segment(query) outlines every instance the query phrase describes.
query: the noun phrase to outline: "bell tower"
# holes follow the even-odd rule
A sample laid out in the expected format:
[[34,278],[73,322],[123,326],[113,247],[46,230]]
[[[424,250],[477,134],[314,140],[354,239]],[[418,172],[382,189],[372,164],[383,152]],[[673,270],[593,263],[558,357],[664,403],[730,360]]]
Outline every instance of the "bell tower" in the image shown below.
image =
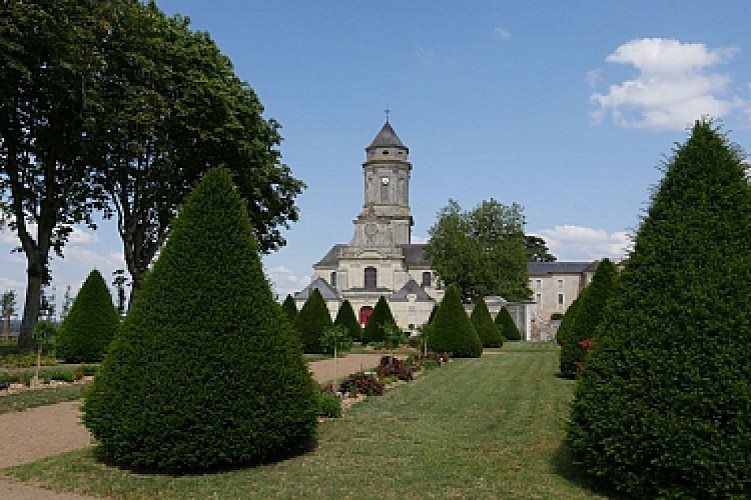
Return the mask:
[[356,231],[351,245],[361,247],[390,247],[411,243],[411,229],[413,222],[409,206],[409,183],[412,166],[408,159],[409,150],[399,139],[387,118],[386,122],[371,144],[366,149],[366,160],[363,164],[364,186],[364,201],[363,210],[354,222]]

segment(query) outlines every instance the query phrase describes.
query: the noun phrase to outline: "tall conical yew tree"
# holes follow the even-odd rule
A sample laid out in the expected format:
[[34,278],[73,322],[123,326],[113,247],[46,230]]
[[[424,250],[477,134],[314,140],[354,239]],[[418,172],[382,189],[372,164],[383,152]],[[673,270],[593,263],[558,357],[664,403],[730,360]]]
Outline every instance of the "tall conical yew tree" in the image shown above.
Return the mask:
[[636,237],[634,249],[620,276],[619,287],[597,331],[597,341],[577,386],[568,432],[568,442],[574,458],[584,470],[635,498],[751,498],[751,292],[751,194],[742,155],[711,122],[701,120],[694,125],[689,140],[675,149]]
[[363,340],[370,343],[375,342],[383,342],[385,339],[384,325],[391,323],[396,323],[391,310],[385,298],[382,295],[377,302],[375,307],[363,331]]
[[345,327],[351,339],[355,341],[360,341],[362,335],[361,328],[358,322],[351,304],[348,300],[344,300],[340,306],[334,321],[334,325]]
[[110,292],[99,270],[93,270],[88,276],[76,297],[68,314],[62,323],[55,340],[57,356],[69,363],[97,361],[102,359],[110,342],[114,336],[119,324],[119,318],[113,304]]
[[126,467],[171,472],[196,472],[256,463],[309,449],[316,435],[317,390],[303,358],[297,337],[274,299],[260,261],[245,205],[234,187],[228,170],[219,168],[208,171],[193,192],[185,200],[168,239],[113,342],[83,406],[84,422],[111,461]]
[[589,287],[583,288],[577,297],[572,302],[567,309],[556,333],[556,341],[562,346],[566,345],[573,329],[579,309],[584,300],[584,296],[588,293]]
[[499,328],[502,336],[505,340],[512,341],[521,341],[521,335],[519,330],[506,307],[502,307],[498,313],[494,321]]
[[593,346],[596,328],[601,321],[608,301],[615,290],[618,272],[613,262],[605,257],[598,265],[592,281],[587,287],[588,291],[577,307],[576,316],[562,346],[560,356],[560,374],[566,377],[573,378],[578,374],[586,358],[588,350]]
[[498,327],[494,322],[492,317],[489,312],[486,303],[482,298],[477,300],[470,317],[474,327],[482,343],[483,347],[501,347],[503,344],[503,338]]
[[323,332],[329,327],[333,325],[327,306],[319,290],[314,288],[295,319],[294,325],[302,344],[305,353],[324,353],[324,348],[322,342]]
[[282,310],[286,315],[291,324],[293,324],[296,318],[298,311],[295,300],[292,296],[288,294],[282,304]]
[[454,357],[480,357],[482,353],[482,343],[469,317],[466,312],[457,289],[454,285],[449,285],[433,320],[431,333],[428,339],[428,348],[434,352],[445,352]]

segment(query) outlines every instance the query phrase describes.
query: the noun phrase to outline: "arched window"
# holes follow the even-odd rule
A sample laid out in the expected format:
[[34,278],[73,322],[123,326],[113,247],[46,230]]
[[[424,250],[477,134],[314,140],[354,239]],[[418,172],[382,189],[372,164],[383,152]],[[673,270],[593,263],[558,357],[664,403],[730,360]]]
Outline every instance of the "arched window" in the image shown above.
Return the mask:
[[376,268],[372,267],[367,267],[364,271],[364,288],[367,290],[373,290],[377,288],[377,272]]

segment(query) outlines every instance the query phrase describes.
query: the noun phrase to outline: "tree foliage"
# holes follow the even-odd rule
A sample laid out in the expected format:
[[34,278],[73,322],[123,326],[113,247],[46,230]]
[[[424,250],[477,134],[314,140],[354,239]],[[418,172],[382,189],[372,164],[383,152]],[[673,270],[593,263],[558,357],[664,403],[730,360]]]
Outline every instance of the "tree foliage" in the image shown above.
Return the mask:
[[56,337],[56,356],[69,363],[100,361],[106,353],[107,347],[113,338],[119,325],[120,320],[113,304],[111,294],[99,270],[93,270],[87,277],[60,327]]
[[371,343],[374,342],[383,342],[385,339],[385,334],[384,327],[388,324],[396,323],[391,310],[385,298],[382,295],[377,302],[363,330],[363,342]]
[[481,357],[483,348],[482,343],[469,317],[466,313],[456,286],[449,285],[431,326],[428,342],[428,348],[434,352],[445,352],[454,357]]
[[597,331],[597,341],[578,383],[568,431],[568,442],[576,461],[588,472],[635,498],[751,498],[751,364],[748,351],[751,344],[751,210],[751,196],[743,156],[710,121],[695,123],[689,139],[674,151],[635,240],[634,249],[620,276],[619,287]]
[[573,329],[579,309],[584,300],[584,296],[588,293],[589,287],[583,288],[579,294],[571,303],[567,309],[562,319],[556,334],[556,341],[562,346],[566,345]]
[[470,318],[482,343],[483,347],[501,347],[503,344],[503,339],[500,330],[493,320],[483,299],[478,299],[472,312]]
[[322,343],[322,337],[325,330],[333,325],[326,303],[318,289],[314,288],[295,319],[294,326],[299,336],[305,353],[320,353],[324,352],[324,347]]
[[524,219],[521,206],[517,204],[506,206],[492,199],[483,202],[467,213],[453,200],[439,212],[437,221],[429,230],[431,238],[425,249],[425,256],[432,261],[433,267],[442,281],[456,286],[463,300],[469,300],[492,295],[500,295],[511,301],[524,300],[529,297],[527,259],[523,229]]
[[562,344],[560,359],[560,372],[563,376],[570,377],[576,376],[586,359],[587,353],[595,339],[595,332],[598,325],[601,321],[608,301],[615,291],[617,279],[617,270],[614,264],[606,258],[599,262],[591,283],[587,287],[587,292],[581,300],[574,317],[565,336],[559,337],[565,340]]
[[94,227],[92,212],[101,206],[101,197],[93,180],[91,165],[87,160],[88,143],[85,139],[99,104],[100,93],[96,74],[105,67],[99,50],[95,50],[106,29],[102,21],[107,2],[56,0],[47,2],[0,2],[0,151],[0,207],[9,214],[8,224],[18,235],[19,247],[27,259],[27,283],[19,347],[32,348],[32,329],[39,315],[42,287],[50,282],[49,260],[51,251],[60,257],[74,225],[80,223]]
[[181,202],[203,173],[213,165],[222,164],[234,172],[234,181],[248,205],[248,214],[261,251],[271,251],[285,243],[278,227],[298,219],[298,212],[293,200],[305,185],[292,176],[288,167],[280,163],[280,155],[276,148],[281,141],[278,122],[262,118],[263,107],[253,90],[236,76],[231,63],[207,33],[190,31],[188,19],[180,16],[168,17],[153,2],[143,3],[137,0],[123,0],[108,20],[110,30],[100,47],[108,65],[99,76],[102,93],[100,113],[91,134],[93,143],[97,145],[97,165],[98,179],[116,214],[127,267],[133,281],[133,292],[139,288],[143,274],[163,242]]
[[502,307],[496,317],[494,321],[498,327],[503,338],[509,341],[518,341],[522,340],[520,331],[506,307]]
[[525,245],[527,256],[529,262],[554,262],[558,259],[549,252],[547,244],[543,238],[533,235],[527,235],[525,238]]
[[84,421],[109,459],[126,467],[171,472],[197,472],[257,463],[308,449],[315,437],[317,406],[317,390],[302,355],[299,341],[273,296],[261,264],[245,205],[232,184],[230,173],[224,168],[209,171],[183,206],[167,242],[131,308],[84,402]]
[[362,335],[361,328],[355,314],[350,302],[348,300],[344,300],[340,306],[333,324],[345,327],[351,339],[359,341]]

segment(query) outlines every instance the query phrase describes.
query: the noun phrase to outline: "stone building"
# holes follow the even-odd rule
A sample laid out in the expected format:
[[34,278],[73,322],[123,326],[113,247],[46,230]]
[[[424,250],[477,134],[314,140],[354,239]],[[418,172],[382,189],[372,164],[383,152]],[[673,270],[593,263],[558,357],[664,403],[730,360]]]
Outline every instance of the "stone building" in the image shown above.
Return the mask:
[[[443,298],[443,292],[429,261],[424,256],[425,245],[411,242],[413,221],[409,204],[409,186],[412,166],[409,160],[409,152],[387,120],[370,145],[365,149],[366,158],[363,164],[364,196],[363,209],[354,221],[354,238],[347,244],[335,244],[315,266],[311,283],[294,297],[300,309],[313,289],[320,290],[333,319],[343,299],[349,300],[361,324],[365,324],[379,298],[385,296],[399,327],[410,330],[426,322],[435,304]],[[518,326],[524,340],[544,340],[550,337],[550,312],[564,312],[590,278],[590,263],[530,263],[530,287],[534,292],[533,300],[520,303],[508,303],[500,297],[486,297],[486,304],[494,317],[502,306],[507,308]]]

